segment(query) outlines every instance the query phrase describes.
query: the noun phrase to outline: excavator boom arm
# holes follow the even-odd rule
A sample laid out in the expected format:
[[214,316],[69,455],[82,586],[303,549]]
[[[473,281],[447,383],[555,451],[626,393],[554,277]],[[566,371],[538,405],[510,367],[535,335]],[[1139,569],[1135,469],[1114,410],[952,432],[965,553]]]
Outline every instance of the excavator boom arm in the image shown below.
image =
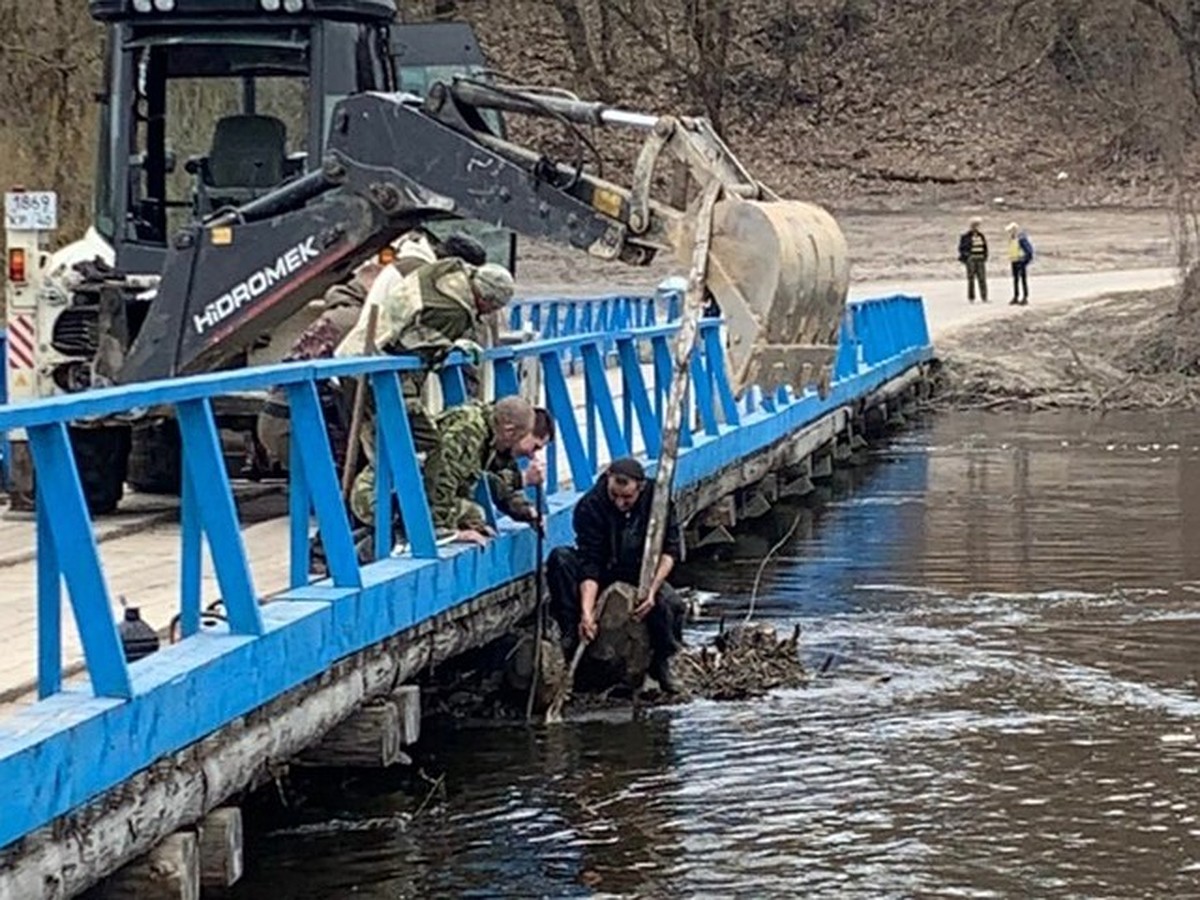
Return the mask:
[[[661,250],[674,250],[686,261],[694,239],[694,204],[656,202],[650,198],[655,161],[665,150],[699,187],[718,180],[726,197],[718,206],[712,245],[730,259],[713,259],[711,287],[732,321],[730,355],[736,382],[763,376],[754,351],[764,333],[794,333],[793,301],[811,301],[813,279],[820,280],[824,313],[803,319],[812,335],[835,334],[846,287],[844,242],[829,218],[834,237],[824,270],[808,272],[792,258],[821,243],[776,230],[779,216],[763,215],[781,202],[752,178],[703,120],[647,116],[561,95],[493,88],[476,81],[434,85],[423,102],[409,95],[364,93],[341,100],[333,112],[323,168],[242,206],[185,228],[175,237],[156,292],[141,329],[114,378],[123,383],[210,370],[226,364],[405,231],[440,218],[474,219],[566,245],[604,259],[645,265]],[[489,128],[483,109],[547,116],[565,122],[633,127],[649,132],[630,190],[501,138]],[[743,243],[757,248],[752,265],[739,265]],[[774,359],[787,358],[788,342],[775,339]],[[764,268],[762,255],[782,257]]]

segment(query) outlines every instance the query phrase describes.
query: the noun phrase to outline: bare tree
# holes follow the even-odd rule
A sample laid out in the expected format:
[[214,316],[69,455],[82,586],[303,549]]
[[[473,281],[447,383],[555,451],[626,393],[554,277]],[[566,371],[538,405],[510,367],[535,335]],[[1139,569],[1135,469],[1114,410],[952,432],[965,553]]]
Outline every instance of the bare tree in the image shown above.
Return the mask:
[[[550,0],[563,24],[565,37],[573,59],[575,74],[580,83],[586,86],[591,93],[603,100],[608,101],[612,99],[613,93],[610,84],[598,65],[592,53],[588,30],[578,0]],[[607,20],[607,13],[601,18],[602,30],[600,41],[601,48],[605,46],[610,39],[603,32],[603,27]],[[602,2],[600,8],[605,8]]]

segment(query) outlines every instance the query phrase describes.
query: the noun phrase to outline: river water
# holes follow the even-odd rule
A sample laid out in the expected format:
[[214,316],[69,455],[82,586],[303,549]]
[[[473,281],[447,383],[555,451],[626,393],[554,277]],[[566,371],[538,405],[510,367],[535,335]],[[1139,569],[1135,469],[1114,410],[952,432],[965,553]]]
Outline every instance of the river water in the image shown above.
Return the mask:
[[[696,703],[648,715],[534,731],[519,728],[452,730],[426,735],[420,765],[443,784],[413,819],[426,787],[408,776],[316,782],[303,788],[303,802],[253,819],[241,898],[685,896],[738,897],[1200,897],[1200,423],[1192,416],[952,415],[936,417],[873,453],[873,463],[843,481],[763,570],[755,618],[803,629],[805,653],[821,674],[810,687],[740,704]],[[692,634],[702,638],[717,617],[745,611],[760,556],[795,522],[795,510],[778,510],[739,558],[692,567],[689,579],[719,593]]]

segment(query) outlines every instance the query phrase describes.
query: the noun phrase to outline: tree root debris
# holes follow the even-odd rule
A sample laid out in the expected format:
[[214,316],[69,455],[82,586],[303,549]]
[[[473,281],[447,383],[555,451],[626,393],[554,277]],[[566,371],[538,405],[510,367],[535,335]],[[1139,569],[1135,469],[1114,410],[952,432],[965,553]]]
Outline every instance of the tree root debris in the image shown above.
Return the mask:
[[780,639],[774,629],[764,624],[737,626],[718,635],[712,645],[681,653],[672,660],[671,673],[681,691],[692,697],[701,697],[714,700],[739,700],[763,696],[774,689],[800,687],[807,683],[807,674],[799,658],[799,625],[788,638]]
[[[601,691],[587,692],[575,689],[565,709],[567,718],[609,710],[682,704],[695,699],[726,701],[758,698],[776,689],[802,687],[809,679],[799,655],[799,627],[782,639],[769,625],[753,624],[723,629],[708,645],[683,649],[671,659],[670,669],[677,691],[668,695],[651,679],[636,693],[622,683]],[[422,685],[426,711],[457,720],[518,721],[525,718],[532,636],[522,631],[490,647],[462,659],[458,665],[437,672]],[[544,647],[543,658],[552,660],[550,680],[565,675],[560,647]]]

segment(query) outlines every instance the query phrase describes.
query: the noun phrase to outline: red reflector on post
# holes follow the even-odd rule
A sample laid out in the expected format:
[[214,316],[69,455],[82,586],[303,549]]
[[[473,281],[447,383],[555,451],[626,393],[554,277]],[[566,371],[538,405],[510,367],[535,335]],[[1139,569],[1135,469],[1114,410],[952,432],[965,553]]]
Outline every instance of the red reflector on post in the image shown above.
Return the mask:
[[24,248],[17,247],[8,249],[7,277],[10,282],[17,283],[24,283],[27,279],[26,253]]

